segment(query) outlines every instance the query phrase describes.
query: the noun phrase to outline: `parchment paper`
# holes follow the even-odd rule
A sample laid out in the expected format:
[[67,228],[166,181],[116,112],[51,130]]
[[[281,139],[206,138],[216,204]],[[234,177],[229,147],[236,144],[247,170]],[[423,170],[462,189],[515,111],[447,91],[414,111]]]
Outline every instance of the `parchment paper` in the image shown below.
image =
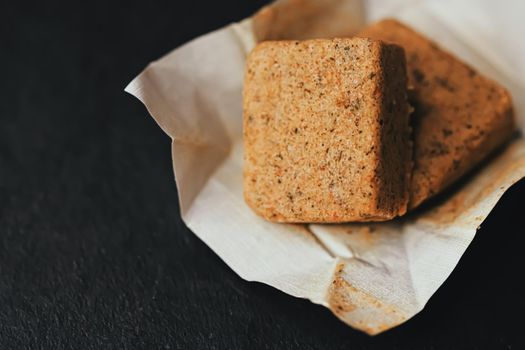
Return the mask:
[[421,310],[432,295],[450,274],[475,235],[477,229],[506,190],[525,175],[525,140],[518,138],[446,198],[428,209],[395,221],[377,224],[317,225],[287,225],[270,223],[256,216],[245,204],[242,195],[242,129],[241,92],[245,56],[257,40],[344,36],[350,35],[366,23],[385,17],[395,17],[414,27],[480,70],[509,88],[513,95],[520,128],[524,131],[525,101],[525,23],[521,17],[525,12],[525,2],[516,1],[466,0],[413,1],[373,0],[362,3],[354,0],[284,0],[264,8],[253,17],[198,38],[152,63],[125,89],[142,101],[160,126],[172,139],[173,164],[183,220],[187,226],[244,279],[266,283],[293,296],[305,298],[329,308],[344,322],[370,334],[376,334],[405,322]]

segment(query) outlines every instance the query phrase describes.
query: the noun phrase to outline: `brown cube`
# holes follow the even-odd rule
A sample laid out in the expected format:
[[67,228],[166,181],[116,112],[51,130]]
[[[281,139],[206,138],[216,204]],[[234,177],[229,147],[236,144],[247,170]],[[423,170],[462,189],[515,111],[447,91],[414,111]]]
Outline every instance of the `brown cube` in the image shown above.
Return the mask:
[[415,108],[414,121],[414,171],[411,183],[409,208],[414,208],[430,197],[447,187],[471,169],[503,143],[510,138],[515,128],[511,98],[507,90],[495,82],[479,74],[473,69],[410,28],[394,20],[384,20],[364,29],[358,36],[388,41],[402,46],[406,50],[409,85],[414,88],[409,100]]
[[244,137],[245,153],[244,176],[244,194],[246,202],[260,215],[269,220],[281,222],[319,222],[378,221],[390,219],[406,212],[408,199],[408,187],[411,168],[411,148],[406,91],[406,63],[403,48],[367,39],[353,38],[347,39],[265,42],[258,45],[248,57],[244,86]]

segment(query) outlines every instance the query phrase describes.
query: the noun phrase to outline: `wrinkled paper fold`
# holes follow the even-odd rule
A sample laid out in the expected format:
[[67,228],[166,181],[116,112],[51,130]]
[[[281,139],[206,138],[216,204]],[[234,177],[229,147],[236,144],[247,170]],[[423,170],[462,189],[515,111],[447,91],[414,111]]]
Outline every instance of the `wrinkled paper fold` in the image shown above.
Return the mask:
[[446,197],[429,208],[390,222],[370,224],[321,225],[290,225],[270,223],[256,216],[244,203],[242,191],[242,84],[245,56],[257,41],[271,39],[296,39],[353,35],[363,24],[386,17],[395,17],[419,30],[481,71],[509,88],[513,95],[519,126],[524,131],[525,79],[525,26],[517,14],[525,14],[525,6],[517,1],[510,1],[504,6],[488,0],[445,1],[343,0],[283,0],[266,7],[251,18],[197,38],[152,63],[125,89],[143,102],[160,127],[172,138],[173,163],[182,217],[188,227],[244,279],[266,283],[287,293],[328,307],[344,322],[370,334],[376,334],[400,324],[417,314],[452,271],[475,235],[477,229],[506,190],[525,175],[525,141],[518,137],[507,147]]

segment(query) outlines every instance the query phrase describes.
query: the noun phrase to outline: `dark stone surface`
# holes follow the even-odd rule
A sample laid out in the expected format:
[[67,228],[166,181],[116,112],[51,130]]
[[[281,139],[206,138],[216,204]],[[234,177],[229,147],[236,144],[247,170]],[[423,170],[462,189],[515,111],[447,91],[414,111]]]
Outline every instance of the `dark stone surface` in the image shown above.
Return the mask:
[[278,348],[287,349],[377,349],[524,348],[525,289],[523,282],[524,205],[525,185],[523,181],[507,193],[480,231],[453,274],[431,300],[424,311],[404,325],[372,339],[344,325],[323,308],[285,295],[265,285],[242,281],[181,223],[171,166],[169,141],[138,101],[123,92],[124,86],[149,62],[190,39],[250,14],[265,2],[240,0],[209,1],[97,1],[85,2],[35,2],[31,4],[9,1],[0,2],[0,61],[2,69],[0,95],[0,349],[34,348],[57,349],[141,348],[226,349]]

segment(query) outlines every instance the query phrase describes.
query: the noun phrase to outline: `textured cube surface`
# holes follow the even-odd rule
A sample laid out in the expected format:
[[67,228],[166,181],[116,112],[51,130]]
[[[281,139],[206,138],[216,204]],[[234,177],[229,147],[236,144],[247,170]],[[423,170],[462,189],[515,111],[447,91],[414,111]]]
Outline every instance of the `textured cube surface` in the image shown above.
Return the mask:
[[411,151],[406,93],[406,63],[402,48],[367,39],[348,39],[266,42],[258,45],[249,56],[246,68],[244,91],[244,137],[245,149],[244,192],[247,203],[260,215],[272,221],[289,222],[333,222],[386,220],[405,213],[407,208],[409,175],[411,170]]
[[498,84],[484,77],[462,62],[413,30],[394,20],[384,20],[364,29],[360,36],[388,41],[402,46],[406,50],[409,79],[409,84],[414,90],[409,101],[415,106],[414,123],[414,171],[410,188],[410,199],[409,206],[413,208],[449,185],[470,170],[505,141],[510,138],[515,127],[514,122],[511,98],[507,90]]

